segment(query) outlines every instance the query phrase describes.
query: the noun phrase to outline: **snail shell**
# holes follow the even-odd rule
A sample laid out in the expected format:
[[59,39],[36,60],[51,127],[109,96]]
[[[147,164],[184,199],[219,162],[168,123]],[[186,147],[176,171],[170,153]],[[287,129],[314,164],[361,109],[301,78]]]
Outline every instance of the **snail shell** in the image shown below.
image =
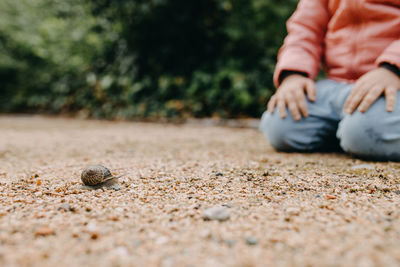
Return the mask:
[[84,184],[89,186],[93,186],[101,184],[113,179],[119,178],[120,177],[113,176],[109,169],[101,165],[92,165],[87,167],[83,170],[81,175],[81,179]]

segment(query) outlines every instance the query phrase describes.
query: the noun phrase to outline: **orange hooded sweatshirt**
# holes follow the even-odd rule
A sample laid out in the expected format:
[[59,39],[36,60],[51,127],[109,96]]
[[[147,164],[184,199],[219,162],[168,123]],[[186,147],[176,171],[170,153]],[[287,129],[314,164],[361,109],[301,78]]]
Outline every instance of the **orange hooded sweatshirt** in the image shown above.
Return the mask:
[[367,72],[377,67],[384,62],[400,67],[400,0],[300,0],[297,9],[287,23],[288,34],[278,54],[278,61],[274,75],[274,84],[279,87],[279,78],[283,70],[303,72],[310,78],[315,79],[321,66],[323,66],[329,78],[339,81],[353,82]]

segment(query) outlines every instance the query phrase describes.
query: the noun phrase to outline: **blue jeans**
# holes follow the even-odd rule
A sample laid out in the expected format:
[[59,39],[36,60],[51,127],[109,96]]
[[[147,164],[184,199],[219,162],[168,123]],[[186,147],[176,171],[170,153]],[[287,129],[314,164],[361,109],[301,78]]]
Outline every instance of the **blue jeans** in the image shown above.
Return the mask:
[[289,112],[285,119],[281,119],[276,109],[272,115],[267,110],[262,117],[260,127],[267,139],[274,148],[280,151],[295,151],[302,152],[325,151],[341,148],[346,152],[361,158],[386,161],[400,161],[400,91],[397,95],[397,103],[395,109],[392,113],[386,112],[386,100],[382,95],[364,114],[357,111],[350,115],[343,112],[344,103],[351,91],[353,84],[342,83],[327,79],[316,82],[317,94],[316,102],[307,102],[309,116],[295,122]]

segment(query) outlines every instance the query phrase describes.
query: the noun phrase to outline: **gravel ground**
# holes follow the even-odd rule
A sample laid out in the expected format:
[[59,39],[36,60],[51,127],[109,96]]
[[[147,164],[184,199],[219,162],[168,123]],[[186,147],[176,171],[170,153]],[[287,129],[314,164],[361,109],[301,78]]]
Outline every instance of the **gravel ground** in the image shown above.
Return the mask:
[[[256,129],[227,128],[192,124],[185,125],[92,121],[35,117],[17,117],[1,116],[0,124],[0,265],[9,266],[261,266],[400,266],[400,164],[366,162],[340,154],[288,154],[275,152]],[[119,180],[120,190],[105,188],[90,190],[81,187],[80,172],[88,164],[102,164],[110,168],[114,174],[127,174]]]

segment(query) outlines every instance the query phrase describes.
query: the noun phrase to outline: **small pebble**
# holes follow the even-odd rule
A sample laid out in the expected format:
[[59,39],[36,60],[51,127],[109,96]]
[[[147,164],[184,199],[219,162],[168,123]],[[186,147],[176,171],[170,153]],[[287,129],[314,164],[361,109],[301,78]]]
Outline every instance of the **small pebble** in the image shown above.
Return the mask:
[[169,242],[169,238],[165,236],[160,236],[162,237],[157,238],[155,242],[157,245],[164,245]]
[[246,240],[246,244],[248,245],[252,245],[250,246],[254,245],[257,245],[258,243],[258,239],[257,239],[253,237],[247,237]]
[[94,232],[90,233],[90,239],[95,240],[97,240],[99,238],[99,234]]
[[114,209],[116,210],[115,211],[120,213],[124,212],[124,209],[122,207],[118,207]]
[[289,207],[291,208],[287,208],[286,213],[289,215],[294,216],[298,216],[300,213],[300,209],[295,207]]
[[62,203],[58,209],[59,210],[69,211],[70,209],[70,205],[67,203],[63,203],[63,205]]
[[394,192],[395,194],[400,195],[400,190],[395,190]]
[[208,229],[206,229],[200,232],[200,236],[203,238],[207,238],[208,239],[212,237],[212,232]]
[[47,226],[42,226],[40,227],[39,227],[35,230],[34,235],[37,236],[45,236],[54,235],[55,233],[54,229],[51,228]]
[[87,231],[92,232],[96,232],[98,229],[97,224],[94,222],[92,222],[88,224],[87,227]]
[[214,206],[216,207],[207,208],[209,209],[204,210],[203,215],[204,220],[212,220],[225,221],[229,219],[230,217],[230,213],[228,209],[224,207],[218,206]]
[[358,165],[355,165],[350,168],[352,170],[360,170],[362,169],[373,170],[376,168],[372,165],[370,164],[362,164]]
[[129,255],[129,253],[126,247],[122,246],[118,246],[120,247],[116,247],[113,251],[112,249],[111,254],[119,257],[125,257]]
[[136,240],[132,243],[133,245],[134,246],[138,247],[142,245],[142,241],[140,240]]
[[330,195],[331,194],[326,194],[325,197],[327,200],[332,200],[336,199],[336,196]]
[[116,190],[114,191],[119,191],[120,189],[120,188],[119,184],[114,184],[112,187],[112,189]]
[[74,212],[75,210],[75,208],[71,206],[67,203],[63,203],[63,205],[62,203],[58,209],[59,210],[70,211]]
[[234,246],[236,242],[235,240],[225,240],[224,243],[230,247]]

